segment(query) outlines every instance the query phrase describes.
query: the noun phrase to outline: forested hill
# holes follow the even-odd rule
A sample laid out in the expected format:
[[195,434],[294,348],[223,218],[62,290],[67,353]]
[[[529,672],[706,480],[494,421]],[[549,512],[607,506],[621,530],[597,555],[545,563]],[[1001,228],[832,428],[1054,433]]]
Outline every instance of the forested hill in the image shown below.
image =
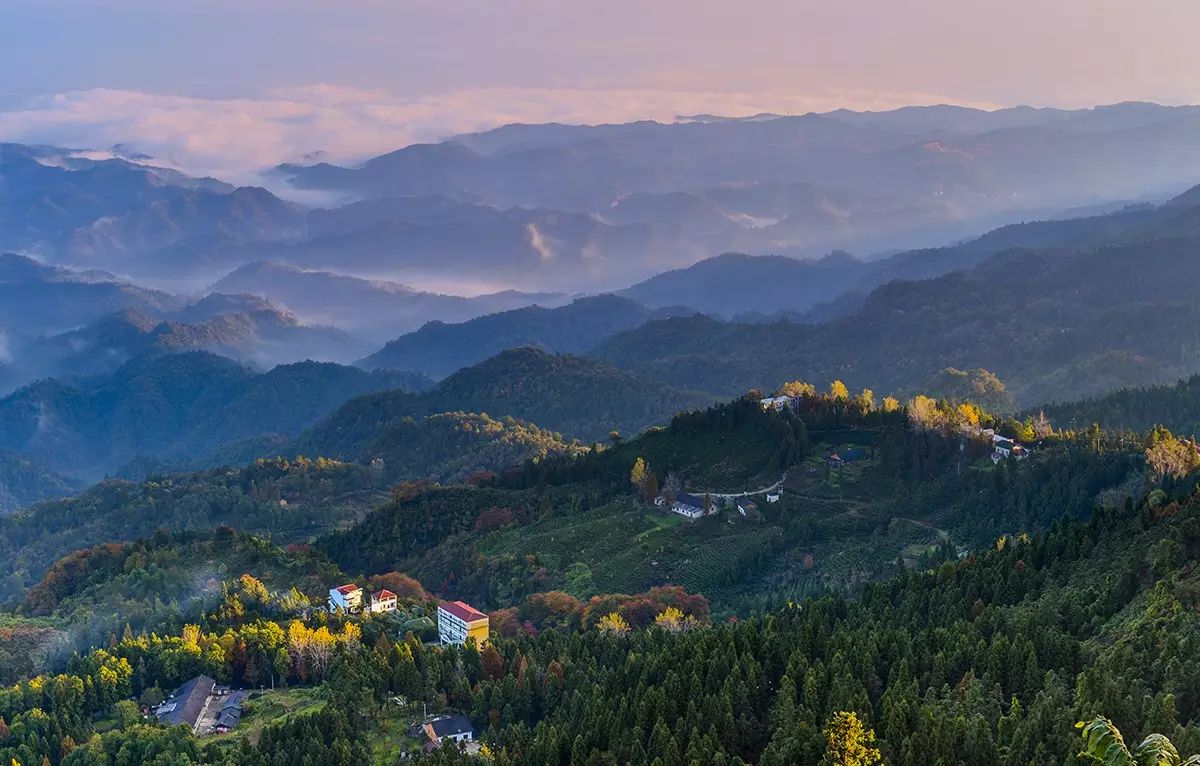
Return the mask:
[[34,383],[0,400],[0,448],[25,456],[53,470],[94,479],[140,456],[203,461],[222,444],[265,434],[295,435],[355,395],[383,389],[419,389],[428,385],[428,380],[417,374],[385,371],[371,373],[335,364],[306,362],[280,366],[262,374],[235,362],[205,352],[135,359],[109,374],[73,381],[45,380]]
[[0,604],[5,602],[39,580],[55,561],[73,551],[101,543],[131,541],[154,534],[158,529],[207,531],[223,525],[273,536],[277,542],[303,541],[338,525],[350,524],[387,497],[368,468],[322,460],[274,460],[257,462],[238,470],[222,469],[163,477],[139,483],[111,480],[100,483],[74,497],[41,503],[0,518]]
[[[319,766],[388,762],[422,743],[397,736],[427,711],[467,716],[496,764],[648,763],[819,764],[849,747],[893,765],[1084,766],[1078,721],[1106,715],[1135,743],[1151,732],[1168,735],[1184,753],[1200,750],[1200,665],[1193,659],[1200,636],[1196,558],[1200,545],[1200,502],[1195,473],[1153,478],[1154,491],[1096,500],[1101,491],[1143,471],[1139,451],[1060,432],[1027,460],[993,464],[971,447],[964,467],[960,431],[987,413],[916,399],[906,411],[865,396],[807,395],[796,412],[766,413],[753,398],[679,417],[671,426],[615,448],[564,464],[556,477],[531,471],[492,486],[437,488],[407,485],[361,526],[320,544],[364,583],[409,582],[391,569],[413,565],[433,591],[496,605],[489,642],[482,648],[433,647],[392,619],[305,614],[305,595],[285,592],[292,584],[315,593],[344,577],[310,549],[283,550],[220,529],[215,535],[159,536],[133,545],[93,549],[59,563],[23,602],[24,613],[70,620],[87,604],[137,603],[146,622],[69,663],[63,676],[39,678],[0,696],[0,758],[36,763],[67,738],[77,743],[63,766],[117,765],[108,754],[152,751],[182,763],[241,766],[307,761]],[[624,459],[644,448],[651,461],[708,480],[694,455],[723,442],[740,451],[766,430],[760,443],[796,446],[778,458],[806,479],[785,489],[785,499],[745,516],[731,509],[689,524],[640,504]],[[253,708],[254,736],[195,739],[184,730],[147,727],[117,700],[153,697],[199,673],[242,687],[277,686]],[[177,627],[186,612],[144,597],[148,580],[174,588],[190,561],[225,578],[240,569],[258,576],[209,587],[216,605],[189,627]],[[846,562],[870,546],[916,545],[926,552],[906,567],[895,561],[856,582]],[[706,585],[704,595],[749,608],[739,619],[710,619],[708,600],[692,589],[656,586],[641,594],[608,586],[680,575]],[[822,475],[818,447],[851,435],[875,438],[862,463]],[[816,567],[827,569],[840,591],[807,598],[782,586]],[[414,758],[433,764],[469,764],[469,756],[446,748]],[[941,523],[959,540],[977,541],[970,552],[938,538],[929,527]],[[774,593],[762,602],[736,589],[740,582]],[[321,701],[307,713],[293,712],[295,700]],[[39,722],[59,727],[55,738],[37,736]],[[231,478],[252,486],[269,476]],[[672,436],[678,450],[651,443]]]
[[[1200,277],[1200,260],[1192,257],[1200,239],[1194,236],[1154,239],[1090,249],[1020,250],[999,253],[971,269],[924,281],[896,281],[875,290],[857,314],[812,327],[784,322],[755,325],[727,323],[699,316],[655,321],[616,336],[591,353],[596,358],[673,385],[686,385],[726,396],[796,376],[814,379],[842,378],[849,386],[913,392],[942,368],[987,368],[1004,380],[1021,406],[1099,395],[1124,387],[1171,380],[1193,373],[1200,365],[1192,330],[1200,315],[1188,286]],[[1200,214],[1200,208],[1186,208],[1177,213],[1177,229]]]
[[519,465],[528,460],[581,452],[585,447],[579,443],[566,441],[558,434],[510,417],[494,418],[484,414],[446,412],[417,418],[407,417],[399,418],[359,441],[344,444],[345,452],[324,452],[316,443],[303,440],[295,446],[298,451],[376,465],[382,481],[390,482],[427,479],[440,482],[460,482],[479,474],[486,474]]
[[1094,423],[1106,429],[1144,431],[1156,425],[1162,425],[1177,433],[1188,435],[1200,435],[1200,375],[1195,375],[1173,384],[1140,388],[1126,388],[1107,395],[1077,402],[1049,404],[1040,409],[1060,427],[1085,427]]
[[47,499],[68,495],[80,488],[78,483],[46,469],[29,459],[9,452],[0,451],[0,515],[14,511],[19,508]]
[[360,397],[349,402],[307,432],[298,443],[310,454],[357,455],[382,431],[405,417],[418,418],[445,412],[473,412],[498,417],[511,416],[583,441],[605,440],[611,430],[632,434],[650,425],[667,420],[677,412],[703,406],[712,398],[688,391],[686,387],[670,388],[643,377],[624,372],[606,364],[574,356],[550,354],[534,348],[511,349],[448,377],[428,392],[418,394],[390,391]]
[[538,347],[554,353],[578,354],[584,352],[618,332],[638,326],[652,317],[655,313],[633,300],[612,295],[602,295],[577,300],[566,306],[551,308],[532,306],[480,317],[457,324],[431,322],[413,332],[389,342],[383,349],[359,362],[359,366],[368,369],[382,368],[414,370],[439,378],[482,361],[504,350],[526,346]]

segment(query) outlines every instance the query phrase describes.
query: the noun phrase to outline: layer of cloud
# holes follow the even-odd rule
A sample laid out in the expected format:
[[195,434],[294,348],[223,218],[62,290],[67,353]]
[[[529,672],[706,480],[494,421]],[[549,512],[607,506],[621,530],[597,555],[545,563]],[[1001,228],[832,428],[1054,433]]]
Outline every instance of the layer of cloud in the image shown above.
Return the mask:
[[846,108],[879,110],[919,103],[943,103],[949,100],[930,93],[888,94],[860,91],[818,94],[745,93],[616,89],[490,88],[406,98],[380,91],[324,85],[276,90],[261,98],[209,99],[112,89],[81,90],[37,98],[17,109],[0,112],[0,140],[104,150],[120,143],[124,151],[149,154],[156,162],[199,175],[209,175],[239,183],[259,182],[258,172],[282,162],[322,160],[351,163],[413,143],[435,141],[453,134],[482,130],[514,122],[557,122],[589,124],[647,119],[670,121],[681,115],[706,113],[740,117],[765,112],[794,114]]

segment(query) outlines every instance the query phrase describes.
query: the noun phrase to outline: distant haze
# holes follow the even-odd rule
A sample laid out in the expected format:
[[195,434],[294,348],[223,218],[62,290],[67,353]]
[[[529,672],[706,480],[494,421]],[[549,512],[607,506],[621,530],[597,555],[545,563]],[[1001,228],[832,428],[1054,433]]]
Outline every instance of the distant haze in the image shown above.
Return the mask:
[[1119,0],[981,2],[977,0],[853,0],[837,3],[777,0],[736,3],[693,0],[477,3],[464,0],[258,0],[248,3],[231,0],[6,0],[0,8],[0,49],[8,66],[0,66],[0,140],[39,141],[102,149],[118,144],[192,171],[248,180],[254,170],[280,162],[322,157],[345,163],[411,143],[515,121],[616,122],[702,112],[740,116],[762,111],[797,113],[838,108],[881,109],[914,103],[1079,106],[1128,100],[1187,103],[1200,101],[1200,53],[1191,36],[1200,21],[1200,4],[1171,0],[1135,5]]

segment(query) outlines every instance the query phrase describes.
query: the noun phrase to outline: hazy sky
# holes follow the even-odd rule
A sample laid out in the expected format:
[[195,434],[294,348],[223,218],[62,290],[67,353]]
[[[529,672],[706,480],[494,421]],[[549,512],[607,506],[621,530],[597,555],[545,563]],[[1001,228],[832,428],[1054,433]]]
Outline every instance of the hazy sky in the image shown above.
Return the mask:
[[[840,107],[877,108],[938,101],[989,106],[1015,104],[1079,106],[1133,99],[1200,103],[1200,47],[1194,43],[1200,12],[1197,0],[776,0],[278,0],[0,0],[0,139],[101,142],[124,140],[158,151],[209,158],[232,150],[240,134],[248,143],[243,154],[273,161],[323,148],[339,158],[509,120],[613,121],[699,110],[739,114],[761,110],[800,112]],[[209,119],[214,136],[199,135],[198,117]]]

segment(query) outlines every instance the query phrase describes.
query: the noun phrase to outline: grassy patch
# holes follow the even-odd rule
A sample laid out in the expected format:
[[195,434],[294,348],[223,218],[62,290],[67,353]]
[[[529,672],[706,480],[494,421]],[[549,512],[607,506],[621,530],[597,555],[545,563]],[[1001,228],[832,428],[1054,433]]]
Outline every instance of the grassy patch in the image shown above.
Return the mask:
[[320,687],[297,687],[263,692],[260,696],[256,693],[246,702],[240,724],[235,730],[222,734],[215,734],[206,739],[210,741],[238,741],[244,736],[249,738],[252,743],[257,743],[262,731],[265,726],[297,715],[301,715],[317,711],[325,705],[324,690]]

